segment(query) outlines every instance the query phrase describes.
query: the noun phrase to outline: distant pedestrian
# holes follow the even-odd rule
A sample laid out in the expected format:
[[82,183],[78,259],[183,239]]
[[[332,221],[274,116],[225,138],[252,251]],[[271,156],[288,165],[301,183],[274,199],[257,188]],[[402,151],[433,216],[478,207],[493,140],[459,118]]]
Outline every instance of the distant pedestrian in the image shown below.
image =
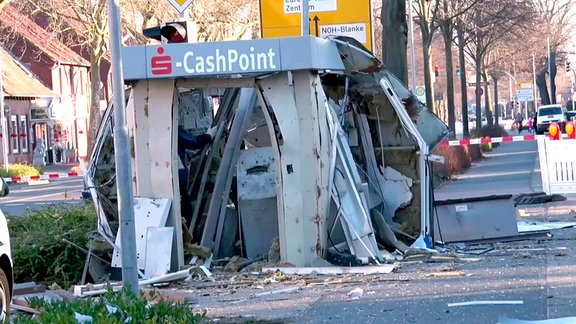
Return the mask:
[[517,126],[518,131],[519,135],[522,131],[522,126],[523,118],[520,112],[519,111],[516,115],[515,122]]
[[533,133],[533,119],[530,118],[527,123],[528,131],[529,133]]

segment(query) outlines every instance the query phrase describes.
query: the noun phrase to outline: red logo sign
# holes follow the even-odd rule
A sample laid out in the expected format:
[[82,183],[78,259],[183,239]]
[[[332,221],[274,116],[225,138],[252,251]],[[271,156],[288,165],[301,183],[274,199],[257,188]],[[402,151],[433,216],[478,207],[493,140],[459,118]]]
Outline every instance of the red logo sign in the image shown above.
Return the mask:
[[157,50],[158,55],[152,57],[151,62],[151,73],[154,75],[167,75],[172,74],[172,63],[170,55],[164,55],[164,48],[160,47]]

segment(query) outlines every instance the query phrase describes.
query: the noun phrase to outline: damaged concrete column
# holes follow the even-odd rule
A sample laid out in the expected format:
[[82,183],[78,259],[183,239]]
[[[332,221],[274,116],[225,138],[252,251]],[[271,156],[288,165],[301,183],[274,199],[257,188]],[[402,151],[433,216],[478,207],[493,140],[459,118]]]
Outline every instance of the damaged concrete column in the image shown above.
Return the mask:
[[280,150],[280,161],[277,161],[277,170],[281,172],[282,185],[281,192],[283,203],[283,212],[279,214],[279,226],[281,254],[282,260],[298,266],[311,266],[314,259],[323,257],[326,246],[326,222],[330,196],[328,191],[329,175],[329,131],[326,119],[326,108],[327,102],[317,73],[309,71],[283,73],[260,81],[264,97],[271,106],[279,125],[283,140]]
[[174,100],[175,92],[175,79],[158,79],[156,80],[144,80],[137,82],[133,85],[133,93],[127,106],[127,120],[132,143],[131,152],[133,167],[134,195],[149,198],[168,198],[172,203],[166,226],[173,226],[175,230],[174,235],[171,266],[173,270],[179,270],[184,263],[183,247],[179,199],[174,198],[179,197],[178,172],[178,164],[173,162],[178,161],[176,145],[177,145],[178,103]]

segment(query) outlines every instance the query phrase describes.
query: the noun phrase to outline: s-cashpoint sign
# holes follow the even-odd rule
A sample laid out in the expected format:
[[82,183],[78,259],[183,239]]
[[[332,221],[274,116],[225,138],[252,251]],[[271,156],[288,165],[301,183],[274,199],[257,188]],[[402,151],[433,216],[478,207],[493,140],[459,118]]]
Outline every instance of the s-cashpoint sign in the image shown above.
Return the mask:
[[200,43],[180,43],[122,47],[122,60],[124,79],[129,80],[164,78],[186,78],[226,76],[230,77],[258,75],[286,71],[311,70],[319,70],[342,71],[344,67],[337,48],[331,41],[309,36],[305,37],[294,37],[274,39],[262,39],[238,41]]
[[152,77],[191,76],[241,74],[276,71],[280,69],[279,42],[236,42],[202,43],[191,46],[187,44],[167,44],[155,46],[147,46],[146,55],[150,62],[147,68],[147,74]]

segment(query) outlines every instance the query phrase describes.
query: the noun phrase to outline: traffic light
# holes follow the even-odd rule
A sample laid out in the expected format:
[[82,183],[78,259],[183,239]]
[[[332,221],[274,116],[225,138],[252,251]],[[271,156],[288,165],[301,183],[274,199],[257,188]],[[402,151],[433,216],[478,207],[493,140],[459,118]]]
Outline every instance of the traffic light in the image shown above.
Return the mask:
[[185,43],[189,42],[189,37],[192,37],[190,30],[190,25],[188,21],[175,21],[177,22],[172,22],[161,25],[143,29],[143,35],[149,38],[155,39],[164,43]]
[[553,140],[559,140],[561,137],[561,132],[560,127],[557,123],[553,123],[549,125],[548,130],[550,137]]
[[570,63],[571,63],[568,59],[565,63],[565,70],[566,72],[570,72],[571,70],[571,68]]
[[435,65],[434,68],[435,77],[439,77],[439,66],[437,65]]
[[456,76],[460,77],[461,75],[459,65],[457,65],[456,68]]

